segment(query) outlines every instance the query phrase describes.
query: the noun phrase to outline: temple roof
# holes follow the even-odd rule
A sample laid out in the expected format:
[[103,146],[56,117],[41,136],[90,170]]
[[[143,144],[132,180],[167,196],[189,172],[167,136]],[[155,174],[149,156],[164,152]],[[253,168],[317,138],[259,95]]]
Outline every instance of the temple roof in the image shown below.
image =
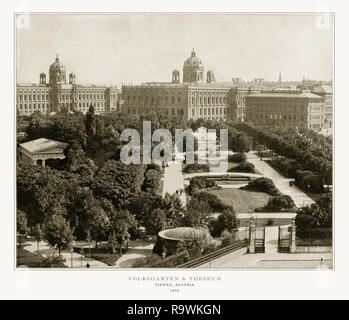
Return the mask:
[[37,153],[49,150],[58,147],[62,148],[66,148],[67,144],[67,143],[62,142],[54,140],[44,138],[40,138],[40,139],[33,140],[19,145],[21,146],[21,147],[31,153]]

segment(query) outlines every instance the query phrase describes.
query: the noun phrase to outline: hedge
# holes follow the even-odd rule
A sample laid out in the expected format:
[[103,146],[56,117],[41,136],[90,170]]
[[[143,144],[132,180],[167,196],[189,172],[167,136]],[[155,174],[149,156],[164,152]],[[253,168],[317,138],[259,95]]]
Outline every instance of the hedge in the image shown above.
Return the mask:
[[229,155],[228,157],[228,161],[235,162],[235,163],[239,163],[247,160],[247,157],[245,153],[236,153],[232,155]]
[[241,172],[250,173],[254,173],[256,172],[254,164],[246,161],[242,161],[237,167],[234,167],[228,170],[228,172]]
[[260,192],[264,192],[274,196],[278,196],[282,195],[281,193],[276,187],[274,183],[271,179],[263,177],[262,178],[258,178],[253,180],[248,183],[248,185],[242,187],[239,189],[246,190],[251,190]]

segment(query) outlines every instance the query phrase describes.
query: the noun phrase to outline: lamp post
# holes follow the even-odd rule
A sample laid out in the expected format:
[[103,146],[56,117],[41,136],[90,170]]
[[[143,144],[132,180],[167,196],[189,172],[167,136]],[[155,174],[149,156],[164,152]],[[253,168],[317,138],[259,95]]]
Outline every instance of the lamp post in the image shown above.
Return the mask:
[[82,247],[80,251],[81,255],[81,269],[83,265],[83,258],[84,250]]
[[73,252],[74,252],[73,248],[71,248],[71,268],[73,268]]

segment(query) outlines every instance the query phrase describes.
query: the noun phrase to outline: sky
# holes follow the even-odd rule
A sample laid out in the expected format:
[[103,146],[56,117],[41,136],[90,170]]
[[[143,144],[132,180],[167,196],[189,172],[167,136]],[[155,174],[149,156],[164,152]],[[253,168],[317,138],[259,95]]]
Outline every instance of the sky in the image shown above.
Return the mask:
[[54,62],[57,52],[62,63],[66,66],[67,74],[75,72],[77,83],[116,85],[156,81],[171,81],[171,74],[174,69],[179,69],[182,76],[183,61],[189,57],[193,48],[198,56],[203,62],[206,71],[213,70],[217,81],[230,81],[234,77],[240,77],[245,80],[260,78],[267,80],[276,81],[281,70],[283,80],[302,80],[303,78],[319,80],[330,80],[333,76],[333,25],[332,17],[315,14],[103,14],[32,14],[25,17],[25,23],[17,23],[16,42],[17,62],[16,66],[18,83],[27,82],[39,83],[39,73],[46,72],[48,81],[49,65]]

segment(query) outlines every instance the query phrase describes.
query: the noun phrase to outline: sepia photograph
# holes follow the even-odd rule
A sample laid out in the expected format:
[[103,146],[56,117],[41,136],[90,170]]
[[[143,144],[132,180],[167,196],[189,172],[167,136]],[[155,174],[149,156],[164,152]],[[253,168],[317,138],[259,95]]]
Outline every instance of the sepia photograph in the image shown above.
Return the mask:
[[334,270],[335,235],[333,202],[334,120],[334,13],[69,13],[14,13],[15,93],[15,212],[15,269],[102,271],[141,270],[156,272],[162,269],[180,271],[184,269],[245,271],[270,270]]

